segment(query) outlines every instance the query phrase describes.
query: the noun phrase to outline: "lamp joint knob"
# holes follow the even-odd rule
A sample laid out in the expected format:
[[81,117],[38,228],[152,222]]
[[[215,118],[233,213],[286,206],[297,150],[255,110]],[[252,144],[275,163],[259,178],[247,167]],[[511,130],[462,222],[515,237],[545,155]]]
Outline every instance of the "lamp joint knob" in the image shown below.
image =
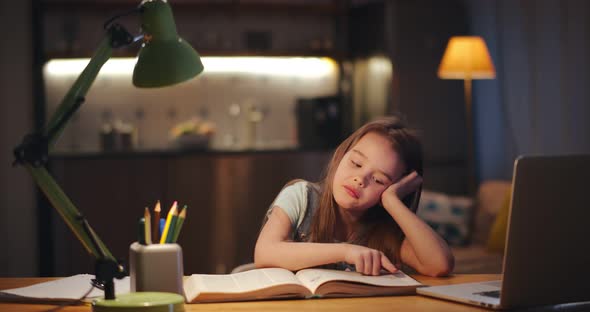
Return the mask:
[[108,31],[110,35],[111,39],[111,48],[117,48],[131,44],[134,40],[134,36],[132,36],[121,24],[115,23],[109,27]]
[[30,164],[34,167],[40,167],[45,165],[48,161],[48,141],[47,137],[38,133],[34,133],[25,135],[22,142],[13,151],[15,158],[13,166],[19,165]]

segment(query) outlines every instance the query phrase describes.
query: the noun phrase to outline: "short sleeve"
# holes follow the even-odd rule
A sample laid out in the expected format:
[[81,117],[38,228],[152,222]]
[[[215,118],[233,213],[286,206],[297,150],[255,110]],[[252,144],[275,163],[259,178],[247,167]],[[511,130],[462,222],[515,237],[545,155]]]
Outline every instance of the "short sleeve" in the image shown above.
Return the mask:
[[288,216],[292,226],[294,228],[299,226],[305,214],[307,207],[307,188],[306,186],[308,182],[300,181],[286,187],[278,194],[270,209],[273,209],[276,205],[283,210]]

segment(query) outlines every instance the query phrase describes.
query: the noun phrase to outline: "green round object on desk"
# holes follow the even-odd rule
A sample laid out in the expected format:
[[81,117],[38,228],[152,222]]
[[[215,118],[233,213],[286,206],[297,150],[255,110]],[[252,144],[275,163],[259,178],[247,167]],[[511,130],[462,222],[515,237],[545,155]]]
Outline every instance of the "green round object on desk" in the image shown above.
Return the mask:
[[131,312],[139,311],[146,312],[184,312],[184,297],[176,293],[156,292],[133,292],[135,293],[130,293],[118,295],[115,299],[105,299],[103,298],[92,301],[92,310],[96,312],[118,311]]

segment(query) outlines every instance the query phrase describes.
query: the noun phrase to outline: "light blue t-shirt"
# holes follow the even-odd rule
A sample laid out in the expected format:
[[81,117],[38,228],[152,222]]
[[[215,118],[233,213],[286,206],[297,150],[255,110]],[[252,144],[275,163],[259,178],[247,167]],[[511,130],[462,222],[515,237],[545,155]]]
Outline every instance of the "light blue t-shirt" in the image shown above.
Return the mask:
[[267,213],[269,215],[274,207],[278,207],[286,213],[290,220],[292,231],[292,235],[291,239],[294,241],[306,241],[309,234],[311,220],[314,212],[318,204],[319,188],[317,184],[302,180],[298,180],[293,183],[284,187],[275,199]]

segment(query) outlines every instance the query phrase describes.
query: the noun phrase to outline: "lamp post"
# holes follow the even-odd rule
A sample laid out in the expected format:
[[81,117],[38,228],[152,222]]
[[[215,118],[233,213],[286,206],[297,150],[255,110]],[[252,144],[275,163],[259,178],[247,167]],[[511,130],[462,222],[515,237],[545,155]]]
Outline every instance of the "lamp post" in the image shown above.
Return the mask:
[[470,195],[474,195],[477,188],[475,157],[475,145],[472,106],[472,79],[495,79],[495,69],[484,40],[480,37],[476,36],[455,36],[450,38],[438,69],[438,77],[442,79],[459,79],[464,81],[465,112],[466,116],[466,125],[468,137],[467,148],[468,160],[468,185]]
[[[171,8],[167,0],[143,0],[140,5],[130,11],[112,18],[105,23],[105,37],[101,42],[87,65],[67,93],[44,129],[38,132],[25,135],[23,141],[14,150],[15,159],[14,164],[24,166],[56,210],[88,252],[96,259],[95,284],[105,289],[105,298],[94,302],[92,307],[96,311],[114,310],[121,308],[127,311],[132,308],[151,307],[151,311],[170,311],[183,310],[183,297],[177,294],[161,293],[148,293],[151,295],[133,293],[115,298],[113,278],[122,278],[125,274],[125,270],[121,264],[117,262],[111,253],[73,203],[45,168],[49,152],[72,116],[85,100],[85,96],[98,74],[101,68],[111,56],[114,49],[143,40],[133,75],[133,84],[138,87],[161,87],[176,84],[192,78],[204,70],[199,55],[188,43],[178,36]],[[140,13],[142,34],[134,37],[120,25],[112,22],[121,16]]]

